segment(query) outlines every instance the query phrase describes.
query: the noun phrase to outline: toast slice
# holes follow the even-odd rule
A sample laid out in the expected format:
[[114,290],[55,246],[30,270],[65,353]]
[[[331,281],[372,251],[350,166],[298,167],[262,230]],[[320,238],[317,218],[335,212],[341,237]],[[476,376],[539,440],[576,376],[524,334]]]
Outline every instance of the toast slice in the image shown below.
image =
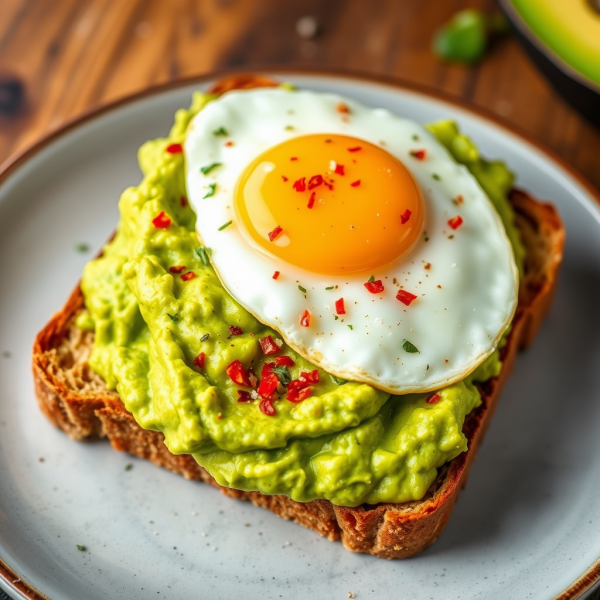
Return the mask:
[[422,500],[398,504],[363,505],[355,508],[336,506],[325,500],[300,503],[283,496],[240,491],[222,487],[189,455],[172,455],[166,447],[162,433],[142,429],[124,407],[117,393],[107,389],[102,379],[90,369],[87,361],[94,342],[94,332],[80,330],[75,323],[77,316],[84,308],[83,296],[79,286],[74,290],[62,310],[53,316],[36,338],[33,349],[33,370],[36,394],[40,407],[49,420],[75,440],[97,437],[107,438],[115,450],[124,451],[194,480],[203,481],[217,487],[227,496],[248,500],[284,518],[301,524],[332,540],[340,539],[347,549],[387,558],[404,558],[414,555],[435,541],[445,526],[460,490],[465,484],[468,473],[503,386],[512,369],[517,351],[531,344],[550,306],[555,289],[564,246],[564,228],[552,205],[540,203],[521,191],[513,190],[510,199],[515,210],[517,223],[526,249],[525,271],[520,290],[518,307],[507,343],[502,349],[503,366],[500,375],[481,385],[482,404],[468,415],[463,430],[468,440],[468,450],[441,468],[437,478]]

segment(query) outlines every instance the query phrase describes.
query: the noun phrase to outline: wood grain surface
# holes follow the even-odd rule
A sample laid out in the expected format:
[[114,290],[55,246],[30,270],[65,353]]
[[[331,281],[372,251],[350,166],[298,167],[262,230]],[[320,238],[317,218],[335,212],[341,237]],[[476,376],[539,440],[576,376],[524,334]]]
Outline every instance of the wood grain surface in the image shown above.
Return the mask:
[[[456,11],[467,6],[496,11],[495,0],[149,0],[0,0],[0,163],[64,122],[86,110],[156,84],[225,67],[281,66],[298,65],[350,69],[396,77],[430,87],[488,109],[558,153],[600,189],[600,131],[584,120],[553,91],[523,52],[516,39],[510,36],[497,42],[479,65],[468,67],[444,64],[434,57],[430,49],[433,32]],[[314,38],[304,39],[295,32],[298,19],[307,15],[315,16],[319,30]]]

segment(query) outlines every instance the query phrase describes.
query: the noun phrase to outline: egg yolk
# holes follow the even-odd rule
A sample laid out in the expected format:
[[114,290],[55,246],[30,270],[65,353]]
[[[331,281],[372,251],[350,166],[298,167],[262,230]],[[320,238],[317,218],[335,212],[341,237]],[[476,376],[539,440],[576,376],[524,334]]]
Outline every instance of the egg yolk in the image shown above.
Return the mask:
[[328,134],[315,134],[293,138],[269,149],[258,157],[245,169],[236,186],[235,195],[236,212],[243,228],[258,246],[272,255],[309,271],[330,275],[371,272],[398,259],[408,251],[421,233],[424,215],[423,202],[417,183],[403,163],[382,148],[365,141],[348,136]]

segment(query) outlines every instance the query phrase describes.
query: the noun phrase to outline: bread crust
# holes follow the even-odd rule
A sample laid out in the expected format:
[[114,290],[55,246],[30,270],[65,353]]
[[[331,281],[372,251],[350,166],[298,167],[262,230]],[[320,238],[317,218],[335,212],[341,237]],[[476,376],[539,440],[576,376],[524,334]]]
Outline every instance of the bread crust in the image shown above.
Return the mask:
[[247,500],[284,518],[301,524],[332,540],[340,539],[349,550],[387,558],[406,558],[419,552],[434,542],[443,530],[461,489],[465,485],[468,473],[503,387],[513,367],[517,351],[532,343],[549,308],[555,291],[564,245],[564,229],[556,211],[551,205],[538,202],[523,192],[514,189],[510,197],[527,252],[517,311],[507,343],[502,350],[503,367],[500,375],[481,386],[482,404],[468,415],[463,430],[468,440],[468,450],[451,461],[441,469],[436,480],[422,500],[398,504],[363,505],[353,508],[337,506],[323,499],[300,503],[283,496],[241,491],[222,487],[189,455],[173,455],[167,450],[162,433],[142,429],[127,411],[116,393],[107,389],[100,377],[91,370],[87,362],[93,343],[93,333],[82,331],[75,324],[76,317],[85,306],[79,285],[72,293],[62,310],[56,313],[36,338],[33,349],[33,372],[36,394],[40,408],[51,422],[75,441],[97,436],[107,438],[115,449],[132,454],[191,479],[208,483],[232,498]]

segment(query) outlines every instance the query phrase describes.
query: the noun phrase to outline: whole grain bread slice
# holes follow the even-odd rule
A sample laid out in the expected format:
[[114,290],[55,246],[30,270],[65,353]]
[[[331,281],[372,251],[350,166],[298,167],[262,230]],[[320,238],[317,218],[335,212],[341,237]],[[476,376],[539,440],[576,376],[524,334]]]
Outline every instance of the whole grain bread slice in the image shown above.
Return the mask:
[[167,450],[162,433],[142,429],[124,407],[116,392],[107,389],[102,379],[90,369],[87,361],[94,342],[94,333],[80,329],[74,324],[78,315],[85,307],[80,287],[74,290],[62,310],[55,315],[38,335],[33,346],[33,370],[36,394],[40,407],[49,420],[75,440],[97,437],[107,438],[116,450],[127,452],[191,479],[209,483],[233,498],[244,499],[316,531],[331,540],[340,539],[347,549],[388,558],[403,558],[411,556],[433,543],[445,526],[460,490],[465,484],[468,473],[503,386],[512,369],[517,351],[531,344],[552,301],[564,246],[564,228],[552,205],[540,203],[521,191],[513,190],[510,198],[516,213],[517,224],[526,248],[525,273],[521,283],[518,307],[508,341],[502,350],[503,367],[500,375],[481,386],[483,404],[467,417],[463,430],[468,440],[468,450],[443,467],[423,500],[398,504],[363,505],[355,508],[336,506],[322,499],[300,504],[284,496],[239,491],[222,487],[189,455],[173,455]]

